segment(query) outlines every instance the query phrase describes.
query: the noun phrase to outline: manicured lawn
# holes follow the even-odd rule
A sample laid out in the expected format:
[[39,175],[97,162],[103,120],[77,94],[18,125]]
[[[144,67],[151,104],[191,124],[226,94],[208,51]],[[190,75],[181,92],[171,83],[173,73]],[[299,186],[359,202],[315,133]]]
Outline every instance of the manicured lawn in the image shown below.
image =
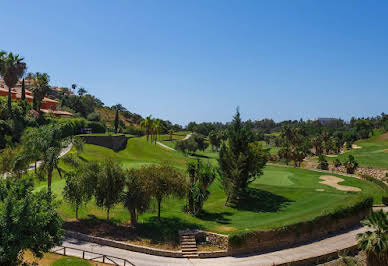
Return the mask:
[[[376,130],[371,138],[355,142],[355,144],[363,148],[360,149],[353,149],[345,153],[338,156],[339,159],[343,162],[347,158],[349,154],[352,154],[360,165],[361,166],[366,166],[381,168],[388,168],[388,133],[384,133],[380,130]],[[327,160],[334,160],[334,158],[330,158]]]
[[[264,170],[264,175],[250,185],[250,198],[238,206],[224,206],[226,198],[219,180],[217,179],[210,188],[210,196],[204,207],[204,211],[200,217],[193,217],[183,212],[185,201],[171,197],[162,202],[162,217],[164,217],[164,230],[175,230],[189,228],[199,228],[221,233],[228,233],[250,229],[264,229],[277,227],[313,218],[330,210],[345,206],[353,199],[359,195],[374,196],[376,204],[381,202],[382,190],[374,184],[349,177],[340,177],[345,180],[342,184],[361,188],[362,192],[349,192],[339,191],[331,187],[319,183],[322,173],[301,169],[272,166],[267,166]],[[183,171],[186,166],[186,160],[190,157],[184,157],[181,153],[164,149],[158,145],[150,144],[143,138],[129,139],[126,150],[115,152],[109,149],[93,145],[86,145],[82,157],[87,160],[103,160],[109,157],[119,160],[124,167],[139,167],[144,164],[159,163],[167,160]],[[103,220],[106,216],[106,211],[96,207],[93,200],[80,210],[80,218],[85,219],[92,217]],[[149,212],[140,216],[139,220],[148,231],[153,227],[158,228],[156,218],[156,204],[155,203]],[[119,204],[111,212],[111,216],[114,223],[122,223],[129,220],[129,212]],[[62,202],[58,212],[67,220],[74,219],[74,212],[70,206]],[[53,182],[52,188],[61,200],[61,193],[66,181],[55,176]],[[216,153],[212,153],[210,147],[204,152],[198,153],[206,159],[205,155],[215,164]],[[46,186],[46,182],[39,182],[37,190]],[[325,189],[319,193],[317,189]],[[165,229],[171,225],[173,228]]]
[[[302,221],[310,220],[317,216],[325,214],[336,209],[348,206],[350,202],[365,196],[373,196],[376,203],[381,203],[382,189],[375,184],[350,177],[339,176],[345,180],[339,184],[353,186],[361,188],[362,192],[344,192],[320,183],[319,177],[324,174],[308,170],[277,166],[267,166],[264,170],[264,175],[257,179],[249,186],[249,197],[236,206],[225,206],[226,197],[218,177],[211,186],[209,199],[205,202],[203,211],[198,217],[194,217],[184,212],[185,200],[172,197],[162,200],[161,223],[157,219],[157,204],[153,202],[150,210],[146,213],[139,216],[139,224],[135,232],[125,225],[129,220],[129,212],[120,204],[110,211],[111,220],[106,222],[106,211],[97,207],[93,200],[79,210],[80,223],[74,223],[75,214],[71,206],[62,201],[57,211],[66,221],[71,230],[76,226],[82,225],[84,229],[94,232],[102,232],[117,235],[119,240],[129,240],[135,243],[167,248],[172,248],[178,243],[177,231],[182,229],[195,228],[226,234],[253,229],[267,229],[280,227]],[[181,153],[176,151],[171,151],[148,142],[143,137],[128,140],[127,148],[119,152],[95,145],[85,145],[84,151],[80,156],[86,160],[104,160],[109,157],[119,161],[123,167],[139,167],[146,164],[162,163],[168,161],[182,171],[186,169],[186,160],[194,158],[201,158],[217,166],[218,153],[212,152],[210,147],[203,152],[198,152],[197,157],[185,156]],[[56,172],[52,184],[52,189],[60,201],[65,180],[59,178]],[[46,188],[46,181],[36,182],[36,189]]]

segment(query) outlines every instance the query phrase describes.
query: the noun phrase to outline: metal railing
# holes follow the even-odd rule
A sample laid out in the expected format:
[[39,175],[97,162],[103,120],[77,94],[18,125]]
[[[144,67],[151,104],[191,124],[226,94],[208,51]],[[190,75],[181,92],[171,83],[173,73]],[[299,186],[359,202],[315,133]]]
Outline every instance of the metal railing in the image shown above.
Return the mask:
[[[80,252],[82,252],[82,259],[85,259],[93,261],[106,263],[110,263],[114,265],[123,265],[125,266],[130,265],[134,266],[136,265],[126,259],[113,256],[84,250],[76,248],[63,246],[61,246],[54,249],[50,251],[52,252],[66,256],[75,256],[72,254],[67,255],[66,252],[68,250],[74,250]],[[63,253],[61,252],[63,249]]]

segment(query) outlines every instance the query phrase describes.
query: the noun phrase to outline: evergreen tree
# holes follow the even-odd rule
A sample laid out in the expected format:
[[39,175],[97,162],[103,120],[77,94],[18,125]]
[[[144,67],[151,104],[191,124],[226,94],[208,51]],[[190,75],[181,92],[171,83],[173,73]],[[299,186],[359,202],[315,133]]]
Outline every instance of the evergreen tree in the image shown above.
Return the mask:
[[243,126],[238,108],[230,127],[227,142],[222,144],[219,154],[220,175],[223,186],[227,196],[226,204],[232,201],[235,201],[246,194],[246,190],[249,184],[262,174],[262,170],[266,163],[268,158],[268,151],[263,149],[261,145],[257,142],[252,142],[252,132],[250,128]]
[[21,96],[21,100],[24,101],[26,99],[25,94],[25,81],[24,77],[22,81]]
[[116,111],[114,123],[114,132],[116,133],[118,132],[119,120],[119,111],[117,108]]

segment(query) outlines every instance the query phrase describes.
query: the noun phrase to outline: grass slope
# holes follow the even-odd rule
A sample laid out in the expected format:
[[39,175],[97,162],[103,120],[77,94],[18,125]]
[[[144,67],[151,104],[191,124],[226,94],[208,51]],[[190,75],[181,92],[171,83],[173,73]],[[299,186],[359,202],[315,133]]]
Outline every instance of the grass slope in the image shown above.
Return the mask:
[[[349,154],[352,154],[356,159],[360,166],[382,168],[388,168],[388,133],[383,133],[382,130],[375,130],[373,136],[367,139],[357,141],[355,144],[363,148],[360,149],[353,149],[345,153],[338,156],[341,161],[345,161]],[[333,158],[329,158],[329,160],[333,161]]]

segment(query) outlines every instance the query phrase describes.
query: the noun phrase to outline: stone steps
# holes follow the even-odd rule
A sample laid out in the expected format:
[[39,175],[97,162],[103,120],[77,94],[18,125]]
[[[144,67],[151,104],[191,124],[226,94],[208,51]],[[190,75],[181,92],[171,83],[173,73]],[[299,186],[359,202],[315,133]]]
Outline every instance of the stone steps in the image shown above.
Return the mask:
[[198,253],[197,244],[195,238],[195,234],[192,232],[188,230],[184,231],[180,231],[179,233],[180,237],[180,241],[181,249],[183,257],[188,258],[197,258],[199,257]]

